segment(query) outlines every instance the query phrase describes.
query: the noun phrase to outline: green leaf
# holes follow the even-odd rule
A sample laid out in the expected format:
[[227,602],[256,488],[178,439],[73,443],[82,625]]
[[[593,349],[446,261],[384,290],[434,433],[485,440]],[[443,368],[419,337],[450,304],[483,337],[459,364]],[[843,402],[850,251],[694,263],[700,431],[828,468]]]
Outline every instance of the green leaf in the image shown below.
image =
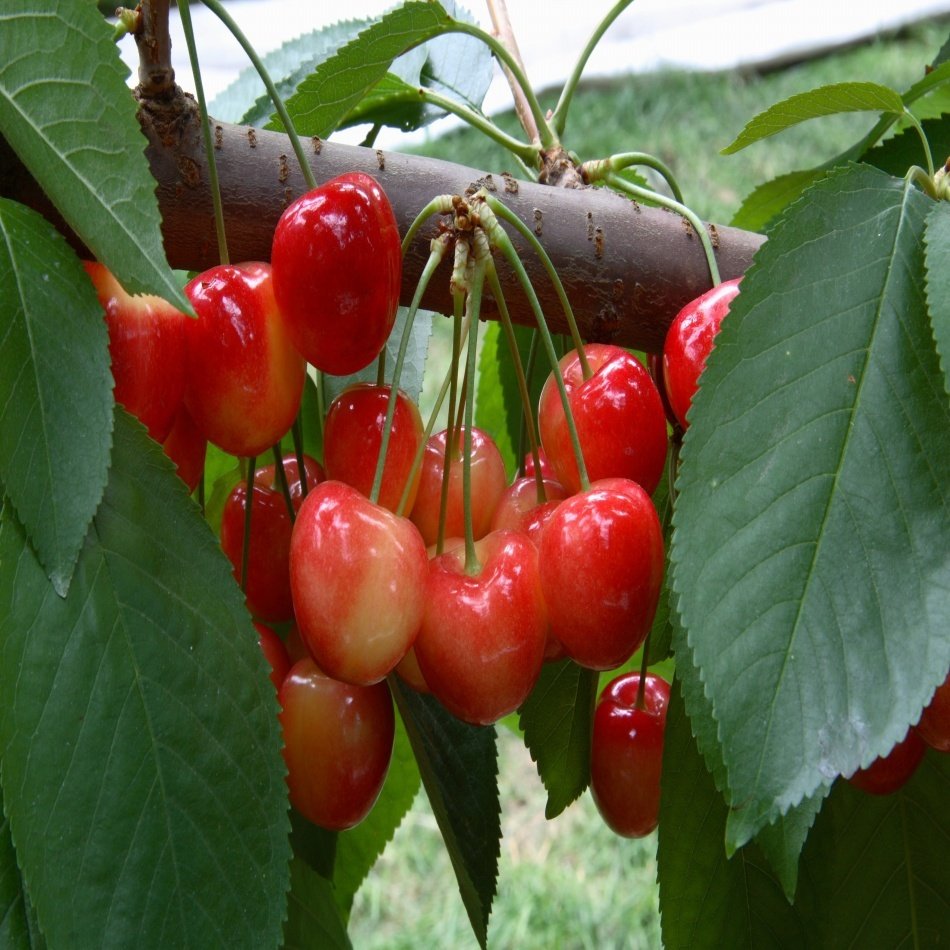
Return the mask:
[[543,665],[539,680],[519,711],[519,724],[524,734],[524,740],[548,794],[545,817],[552,820],[585,791],[590,781],[591,737],[594,707],[597,696],[598,676],[596,672],[582,668],[568,659]]
[[744,200],[730,223],[734,227],[752,231],[762,232],[776,216],[795,200],[807,189],[827,173],[828,167],[820,166],[816,168],[792,172],[777,177],[756,187]]
[[866,111],[903,114],[904,104],[899,93],[887,87],[872,82],[846,82],[826,85],[803,93],[794,95],[769,107],[749,121],[733,142],[722,150],[722,154],[732,154],[759,140],[776,134],[809,119],[843,113]]
[[[413,48],[450,30],[455,22],[435,0],[410,0],[403,5],[388,13],[327,59],[299,85],[296,93],[287,102],[287,108],[298,132],[304,135],[327,137],[353,109],[369,89],[384,77],[397,57]],[[281,130],[280,122],[272,120],[266,127]]]
[[803,885],[798,904],[815,939],[812,945],[826,947],[944,947],[950,937],[950,862],[946,861],[950,829],[950,756],[930,750],[910,781],[898,792],[885,796],[870,796],[839,780],[816,823],[803,856],[802,871]]
[[482,947],[486,947],[488,920],[496,890],[501,833],[497,778],[496,734],[494,728],[471,726],[453,717],[432,697],[418,694],[395,677],[390,677],[390,685],[409,737],[429,800],[457,877],[460,893],[476,938]]
[[135,117],[137,106],[126,84],[128,72],[111,37],[111,26],[90,3],[63,3],[58,0],[31,0],[18,4],[17,13],[0,17],[0,131],[82,241],[116,276],[129,293],[156,293],[187,313],[193,312],[165,260],[155,188],[144,154],[146,142]]
[[942,369],[945,392],[950,393],[950,274],[947,267],[950,251],[950,205],[945,201],[938,201],[928,216],[925,240],[926,246],[926,286],[927,304],[934,338]]
[[339,834],[333,877],[336,899],[345,917],[348,919],[353,900],[359,888],[393,836],[412,804],[420,787],[420,775],[407,734],[401,720],[397,716],[397,726],[392,760],[381,795],[366,818],[355,827]]
[[672,689],[665,731],[657,859],[663,944],[667,950],[708,948],[738,950],[767,947],[794,950],[806,945],[804,924],[796,910],[790,907],[764,856],[754,844],[747,845],[727,861],[723,845],[727,811],[691,735],[677,676]]
[[803,799],[889,750],[917,717],[950,662],[950,562],[933,553],[950,549],[950,415],[928,325],[922,285],[924,220],[931,203],[922,194],[875,170],[859,166],[840,171],[810,189],[776,226],[747,274],[707,365],[683,446],[672,555],[676,601],[708,703],[709,733],[716,732],[728,774],[729,800],[750,813],[734,826],[749,833],[771,823]]
[[225,558],[165,455],[136,421],[118,409],[110,480],[87,537],[67,598],[55,595],[8,505],[0,532],[0,761],[5,805],[17,853],[40,924],[52,946],[261,947],[279,942],[288,880],[287,802],[275,696],[267,665]]
[[108,335],[101,306],[83,268],[60,235],[38,213],[0,197],[0,407],[0,477],[40,559],[59,594],[65,594],[90,521],[105,489],[110,454],[113,398],[108,349]]
[[38,930],[18,864],[8,821],[0,808],[0,946],[7,950],[28,950],[32,947],[45,946],[45,942]]
[[[868,150],[860,157],[861,161],[872,165],[896,177],[903,178],[912,165],[925,166],[925,159],[920,138],[915,129],[906,129],[873,148]],[[939,119],[928,119],[923,121],[922,125],[934,156],[950,155],[950,116]]]
[[288,898],[288,915],[284,927],[283,950],[349,950],[351,945],[341,913],[334,896],[333,884],[311,868],[303,859],[295,857],[290,864],[291,889]]
[[[664,546],[664,569],[661,591],[649,638],[648,649],[648,664],[652,666],[668,658],[672,650],[673,625],[671,595],[669,584],[671,575],[669,562],[672,525],[673,503],[669,488],[669,477],[671,465],[675,469],[676,461],[675,457],[668,461],[661,480],[652,497],[662,526]],[[678,454],[678,448],[672,445],[669,452]]]
[[[417,404],[422,391],[426,358],[431,334],[433,313],[425,310],[417,310],[410,332],[410,339],[398,387]],[[342,377],[328,375],[324,377],[327,396],[327,405],[347,387],[358,382],[377,382],[377,362],[373,361],[368,367],[353,375]],[[386,344],[386,379],[391,381],[408,314],[408,308],[399,307],[394,328]]]

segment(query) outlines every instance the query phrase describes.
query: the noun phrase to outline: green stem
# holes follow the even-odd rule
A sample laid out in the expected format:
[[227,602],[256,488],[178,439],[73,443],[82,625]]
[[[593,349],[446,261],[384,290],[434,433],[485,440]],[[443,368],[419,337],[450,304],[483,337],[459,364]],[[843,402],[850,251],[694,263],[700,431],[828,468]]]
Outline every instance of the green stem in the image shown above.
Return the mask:
[[420,86],[416,90],[419,100],[429,103],[457,116],[469,125],[494,141],[520,159],[526,167],[537,166],[540,150],[537,146],[526,143],[503,131],[488,118],[456,101]]
[[676,212],[689,221],[700,240],[705,254],[713,287],[721,283],[721,279],[710,237],[703,223],[695,213],[686,206],[663,195],[640,187],[624,179],[614,175],[608,175],[606,181],[610,186],[633,197],[660,205]]
[[280,443],[275,443],[272,450],[275,466],[275,474],[278,487],[284,499],[291,522],[295,523],[296,512],[294,507],[289,485],[284,467]]
[[256,461],[256,456],[250,456],[247,461],[248,468],[246,478],[244,532],[242,546],[242,551],[240,583],[242,592],[246,593],[252,518],[253,496]]
[[937,194],[933,177],[928,175],[923,169],[916,165],[910,167],[905,175],[905,181],[909,183],[915,183],[930,197],[936,200]]
[[297,413],[291,428],[295,456],[297,461],[299,481],[301,486],[302,499],[306,499],[308,492],[308,478],[305,464],[304,441],[303,437],[301,411]]
[[201,75],[189,5],[188,0],[177,0],[180,17],[186,41],[198,101],[203,141],[208,168],[209,186],[212,198],[220,264],[229,264],[229,257],[224,224],[222,201],[215,157],[213,140]]
[[435,214],[450,214],[454,209],[454,195],[440,195],[430,201],[415,218],[402,241],[401,251],[404,258],[407,253],[417,233],[428,218]]
[[[527,423],[526,417],[522,416],[519,432],[518,449],[518,472],[520,476],[524,476],[525,470],[526,444],[528,437],[526,429]],[[540,336],[536,331],[531,338],[525,371],[530,391],[530,382],[533,377],[535,367]],[[537,433],[535,429],[533,437],[537,438]],[[539,467],[539,460],[536,460],[536,467]]]
[[673,199],[682,204],[684,200],[679,186],[671,169],[658,158],[647,153],[639,152],[627,152],[611,156],[607,159],[587,162],[581,166],[581,171],[587,181],[594,182],[605,179],[610,175],[632,166],[643,166],[651,168],[659,173],[671,190]]
[[621,13],[631,4],[634,0],[618,0],[596,28],[587,42],[562,90],[557,104],[553,112],[550,120],[555,132],[559,137],[563,134],[571,102],[590,56],[603,35]]
[[568,429],[575,461],[577,465],[581,491],[589,490],[590,483],[577,431],[551,333],[547,326],[540,303],[521,260],[507,235],[496,221],[495,227],[489,237],[493,244],[500,249],[517,276],[531,305],[558,390]]
[[[286,133],[289,138],[303,176],[309,189],[316,188],[316,181],[292,122],[281,97],[266,68],[252,45],[233,19],[218,0],[202,0],[205,6],[215,14],[226,26],[241,46],[255,68],[265,86]],[[180,4],[186,0],[179,0]]]
[[921,141],[925,157],[929,177],[933,179],[935,172],[931,149],[929,143],[919,120],[910,110],[905,108],[904,112],[904,116],[916,131]]
[[491,292],[498,307],[500,320],[511,356],[522,407],[522,417],[529,434],[530,448],[535,464],[535,477],[539,504],[547,500],[541,468],[538,442],[535,428],[533,411],[526,376],[513,326],[498,276],[489,252],[489,261],[486,274]]
[[431,242],[430,256],[420,277],[405,322],[393,374],[387,409],[370,497],[370,502],[378,503],[389,440],[398,396],[398,388],[411,334],[412,326],[422,297],[434,272],[444,257],[450,239],[448,235],[443,235]]
[[456,20],[454,26],[449,32],[458,32],[472,36],[484,42],[500,62],[505,65],[521,90],[537,127],[541,146],[545,149],[552,149],[559,144],[557,137],[549,124],[529,82],[518,62],[498,39],[475,25]]
[[483,222],[489,234],[490,240],[494,240],[498,232],[504,233],[495,219],[495,214],[512,225],[530,245],[541,261],[553,284],[566,319],[574,346],[577,352],[585,381],[593,375],[586,356],[583,343],[573,311],[559,275],[543,246],[528,226],[513,212],[494,196],[484,194],[484,200],[490,212],[486,217],[482,209],[483,218],[488,217]]
[[635,701],[635,708],[641,711],[644,707],[645,684],[648,673],[649,661],[649,648],[652,631],[651,627],[642,646],[642,654],[640,668],[640,676],[637,693]]

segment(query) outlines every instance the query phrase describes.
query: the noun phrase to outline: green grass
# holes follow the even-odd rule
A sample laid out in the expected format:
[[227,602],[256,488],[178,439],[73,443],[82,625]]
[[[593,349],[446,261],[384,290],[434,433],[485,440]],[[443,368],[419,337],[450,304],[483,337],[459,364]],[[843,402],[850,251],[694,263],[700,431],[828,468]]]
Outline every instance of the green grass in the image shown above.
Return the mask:
[[[891,38],[766,75],[665,73],[627,78],[577,93],[564,141],[584,159],[633,150],[651,151],[673,167],[689,204],[705,219],[728,223],[742,199],[756,184],[789,170],[812,166],[852,144],[875,120],[858,115],[811,121],[731,157],[718,154],[753,115],[773,102],[827,82],[869,79],[902,90],[923,74],[923,68],[947,38],[947,23],[931,23]],[[488,936],[491,947],[554,950],[580,948],[647,948],[660,946],[658,896],[655,881],[655,835],[639,843],[619,839],[605,828],[587,794],[552,823],[544,820],[545,794],[526,750],[508,729],[499,730],[503,838],[498,888]],[[355,900],[349,933],[357,950],[472,947],[476,945],[457,891],[452,870],[425,796],[421,795]],[[459,131],[414,150],[492,171],[516,170],[509,154],[472,132]],[[497,119],[506,131],[517,132],[512,114]]]

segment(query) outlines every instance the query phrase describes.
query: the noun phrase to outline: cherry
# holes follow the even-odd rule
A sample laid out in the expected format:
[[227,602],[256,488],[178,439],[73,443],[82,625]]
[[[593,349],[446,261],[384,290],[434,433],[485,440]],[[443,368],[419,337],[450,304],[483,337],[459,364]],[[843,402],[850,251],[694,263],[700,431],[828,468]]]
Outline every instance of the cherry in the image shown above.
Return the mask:
[[185,325],[190,319],[161,298],[147,295],[133,296],[127,294],[109,270],[97,262],[82,262],[103,307],[108,330],[115,399],[143,423],[154,440],[161,442],[167,437],[183,400],[185,387]]
[[507,529],[524,532],[537,544],[540,539],[541,528],[560,501],[569,496],[566,489],[558,482],[552,478],[543,478],[546,499],[543,503],[538,501],[536,478],[532,475],[517,479],[505,489],[496,507],[491,524],[491,530]]
[[664,562],[664,545],[659,517],[647,493],[639,484],[623,479],[607,479],[561,502],[542,529],[539,551],[541,582],[553,634],[569,657],[584,667],[599,670],[613,669],[625,662],[643,642],[652,624],[660,592]]
[[922,760],[926,745],[914,729],[910,729],[904,739],[897,743],[887,754],[876,759],[868,766],[853,773],[847,780],[852,785],[870,794],[879,795],[891,794],[901,788],[910,778]]
[[177,474],[187,486],[190,492],[194,492],[203,473],[206,455],[207,441],[202,433],[198,429],[183,404],[174,418],[171,428],[162,445],[166,454],[176,465]]
[[669,328],[664,344],[662,370],[666,393],[675,420],[685,430],[688,426],[687,415],[701,375],[724,316],[728,313],[732,301],[738,294],[741,277],[722,283],[689,303],[680,310]]
[[[667,447],[667,425],[659,393],[644,365],[628,351],[613,345],[587,344],[584,350],[593,375],[585,381],[578,351],[569,352],[559,363],[590,481],[611,477],[628,478],[641,484],[649,494],[655,490],[662,476]],[[538,420],[542,444],[562,484],[572,493],[580,490],[580,480],[559,392],[553,372],[542,389],[539,405]]]
[[260,647],[271,668],[270,678],[278,692],[284,680],[292,665],[289,654],[284,642],[272,628],[256,621],[254,625],[258,633]]
[[334,375],[349,375],[362,369],[378,356],[394,325],[401,284],[401,244],[395,217],[385,193],[371,176],[356,171],[338,177],[296,199],[284,211],[274,233],[271,258],[276,299],[286,319],[295,346],[316,368]]
[[[332,403],[326,417],[324,435],[324,461],[328,479],[342,481],[355,487],[368,497],[373,484],[390,395],[391,387],[360,383],[347,387]],[[391,511],[396,511],[409,478],[417,451],[423,440],[423,426],[418,406],[399,390],[390,434],[378,503]],[[420,475],[417,469],[408,493],[405,510],[412,510]]]
[[595,709],[591,749],[591,789],[593,800],[608,826],[617,834],[627,837],[642,837],[653,831],[658,823],[662,756],[670,686],[662,677],[648,673],[644,679],[642,696],[638,704],[641,676],[638,672],[617,676],[603,689]]
[[[472,427],[471,479],[471,514],[475,541],[486,535],[490,529],[493,514],[507,484],[507,477],[502,456],[491,436],[478,427]],[[430,437],[425,446],[417,495],[410,517],[419,529],[427,546],[436,543],[438,534],[445,452],[448,430],[444,430]],[[445,537],[464,537],[463,486],[463,452],[465,441],[464,426],[456,430],[455,450],[450,457]]]
[[431,560],[424,616],[414,648],[419,667],[429,689],[451,713],[472,724],[487,725],[516,709],[527,697],[540,672],[546,642],[547,618],[540,586],[537,549],[525,535],[509,531],[492,532],[474,545],[479,564],[475,572],[467,572],[465,547],[457,547]]
[[[292,523],[283,492],[279,485],[275,464],[255,470],[251,520],[251,539],[248,553],[246,581],[243,585],[248,608],[254,616],[270,622],[281,622],[294,618],[289,569]],[[231,562],[235,579],[241,584],[247,492],[247,484],[243,481],[235,485],[225,503],[222,516],[220,540],[223,551]],[[295,511],[299,509],[304,499],[296,456],[289,455],[283,458],[284,472]],[[313,458],[305,457],[308,490],[323,481],[323,470]]]
[[279,692],[284,742],[283,754],[288,768],[287,780],[292,804],[308,820],[330,830],[343,830],[355,826],[369,813],[381,790],[391,761],[395,724],[391,694],[385,682],[370,686],[356,686],[336,681],[325,675],[310,658],[295,663],[285,678]]
[[916,731],[924,741],[932,747],[943,752],[950,752],[950,673],[942,684],[938,687],[930,703],[924,710],[916,727]]
[[[556,480],[557,477],[554,468],[543,449],[539,448],[538,453],[542,477],[546,479]],[[524,473],[525,477],[532,477],[535,473],[535,465],[534,456],[530,451],[524,455]]]
[[184,288],[199,318],[186,325],[187,379],[184,401],[197,426],[211,442],[230,454],[255,457],[279,441],[291,426],[301,404],[305,375],[305,363],[292,344],[274,299],[270,265],[252,262],[238,265],[220,265],[197,276]]
[[422,618],[429,563],[421,536],[411,522],[371,502],[356,489],[338,481],[326,481],[310,492],[299,512],[292,532],[290,555],[290,579],[296,618],[301,637],[319,666],[335,679],[367,686],[384,678],[404,656],[415,640]]

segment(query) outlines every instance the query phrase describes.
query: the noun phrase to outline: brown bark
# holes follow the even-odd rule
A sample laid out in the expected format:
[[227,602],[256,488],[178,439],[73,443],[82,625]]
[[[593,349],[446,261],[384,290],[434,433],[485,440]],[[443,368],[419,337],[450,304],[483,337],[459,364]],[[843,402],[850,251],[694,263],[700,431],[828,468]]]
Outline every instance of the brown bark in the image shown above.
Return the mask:
[[[534,230],[560,274],[585,338],[655,351],[660,349],[667,325],[681,306],[709,287],[709,275],[700,242],[684,219],[667,211],[642,206],[601,188],[566,189],[516,181],[506,174],[488,174],[461,165],[387,151],[308,140],[305,147],[318,183],[345,171],[362,170],[376,176],[389,196],[403,234],[424,205],[437,194],[462,194],[480,186],[490,189]],[[148,141],[147,156],[156,181],[166,251],[171,266],[197,271],[218,263],[213,213],[197,110],[192,98],[179,92],[171,97],[141,98],[140,120]],[[269,259],[272,233],[283,208],[306,188],[285,135],[215,122],[214,137],[231,260]],[[762,239],[758,234],[709,225],[723,280],[743,274]],[[56,216],[28,173],[0,141],[0,193],[32,204],[55,221]],[[539,261],[518,236],[514,240],[531,277],[551,327],[562,332],[566,326],[555,293]],[[438,219],[431,219],[406,257],[402,302],[409,302],[428,252],[428,240],[438,232]],[[498,269],[512,316],[517,322],[533,325],[533,314],[511,271],[498,259]],[[435,277],[422,303],[429,308],[451,313],[448,263]],[[493,317],[493,301],[487,300],[485,316]]]

